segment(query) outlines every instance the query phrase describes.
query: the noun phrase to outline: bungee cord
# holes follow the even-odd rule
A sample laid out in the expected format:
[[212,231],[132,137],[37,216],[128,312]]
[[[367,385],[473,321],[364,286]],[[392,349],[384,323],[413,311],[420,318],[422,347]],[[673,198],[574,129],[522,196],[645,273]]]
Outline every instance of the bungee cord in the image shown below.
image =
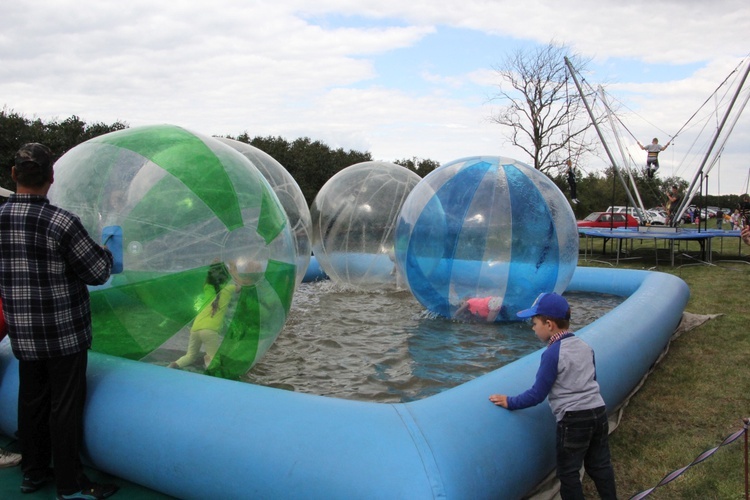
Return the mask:
[[[699,144],[701,150],[707,150],[709,141],[701,142],[701,138],[705,136],[706,130],[710,123],[710,118],[715,117],[724,104],[731,89],[731,85],[727,85],[731,80],[739,78],[739,71],[745,63],[747,58],[745,58],[728,74],[709,96],[677,131],[674,135],[664,133],[670,137],[668,144],[674,144],[676,137],[700,124],[700,129],[678,163],[677,169],[673,171],[672,176],[680,176],[687,166],[688,160],[693,154]],[[640,142],[621,117],[610,109],[609,111],[616,122],[637,142]],[[595,107],[597,94],[585,78],[581,77],[581,83],[595,99]],[[641,116],[619,100],[607,94],[608,96],[645,122],[650,123],[647,119]],[[713,109],[708,112],[701,118],[701,113],[713,99],[715,103]],[[614,125],[612,125],[612,133],[617,134]],[[569,71],[575,71],[580,75],[574,68],[569,68]],[[662,133],[660,128],[650,124]],[[674,159],[675,150],[673,149],[672,154]],[[725,89],[723,93],[720,92],[723,87]]]

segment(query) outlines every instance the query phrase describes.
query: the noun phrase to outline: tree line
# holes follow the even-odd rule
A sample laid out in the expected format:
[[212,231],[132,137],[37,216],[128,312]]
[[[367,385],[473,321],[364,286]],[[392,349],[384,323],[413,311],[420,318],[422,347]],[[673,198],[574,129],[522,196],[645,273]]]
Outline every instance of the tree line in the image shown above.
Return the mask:
[[[55,161],[69,150],[79,144],[100,135],[128,128],[127,124],[118,121],[112,124],[96,123],[88,124],[76,115],[62,120],[51,120],[46,122],[38,118],[30,119],[8,109],[1,109],[0,115],[0,186],[14,191],[15,185],[11,177],[11,170],[17,149],[24,143],[35,142],[46,144],[53,152]],[[320,141],[305,137],[289,141],[280,137],[250,137],[246,132],[236,137],[228,137],[254,146],[276,159],[293,177],[299,185],[309,206],[323,185],[340,170],[355,164],[372,160],[371,153],[340,148],[334,149]],[[413,157],[392,161],[424,176],[441,165],[437,161]]]
[[[572,206],[577,219],[582,219],[592,212],[603,211],[610,206],[633,206],[628,197],[616,172],[611,167],[603,172],[590,172],[584,175],[577,171],[577,195],[579,203]],[[640,197],[646,209],[661,207],[665,207],[668,200],[667,193],[673,185],[678,186],[679,192],[684,194],[689,186],[688,181],[678,177],[650,178],[643,172],[634,172],[633,177]],[[723,195],[708,195],[700,193],[693,198],[691,203],[699,207],[713,206],[732,210],[739,206],[741,195],[737,194]],[[566,174],[551,174],[551,178],[562,192],[569,196],[569,188]]]
[[[126,123],[118,122],[107,124],[99,122],[88,124],[78,116],[72,116],[63,120],[44,121],[38,118],[30,119],[4,108],[0,113],[0,176],[0,186],[14,191],[15,186],[10,176],[10,168],[13,164],[16,151],[23,144],[29,142],[40,142],[49,146],[57,159],[73,147],[94,137],[107,133],[128,128]],[[339,171],[354,164],[372,160],[372,153],[331,147],[322,142],[305,137],[290,141],[281,137],[251,137],[246,133],[230,138],[250,144],[270,155],[285,167],[298,183],[309,206],[324,183]],[[629,205],[625,191],[613,171],[582,173],[579,168],[577,175],[578,196],[580,203],[572,206],[578,219],[582,218],[592,211],[600,211],[611,205]],[[663,205],[666,201],[666,192],[672,184],[677,184],[683,192],[688,183],[681,178],[652,179],[636,174],[638,189],[647,208]],[[415,172],[422,177],[441,165],[437,161],[412,157],[392,161]],[[695,204],[733,208],[739,201],[739,195],[709,196]],[[546,173],[556,183],[563,193],[569,194],[565,172],[556,173],[549,168]]]
[[0,111],[0,178],[0,186],[12,190],[16,189],[11,177],[11,168],[14,164],[15,154],[21,145],[31,142],[38,142],[46,145],[53,151],[55,161],[72,147],[100,135],[122,129],[127,128],[126,124],[119,122],[109,125],[102,123],[88,124],[75,115],[61,121],[55,120],[45,122],[38,118],[32,120],[5,108]]
[[[295,139],[291,142],[281,137],[250,137],[246,132],[236,137],[227,136],[228,138],[249,144],[268,154],[281,164],[297,182],[309,206],[319,191],[327,181],[337,173],[347,167],[361,162],[372,161],[372,153],[353,150],[346,151],[342,148],[333,149],[320,141],[311,139],[307,137]],[[429,159],[410,158],[406,159],[394,160],[393,163],[403,166],[423,177],[441,165],[437,162]]]

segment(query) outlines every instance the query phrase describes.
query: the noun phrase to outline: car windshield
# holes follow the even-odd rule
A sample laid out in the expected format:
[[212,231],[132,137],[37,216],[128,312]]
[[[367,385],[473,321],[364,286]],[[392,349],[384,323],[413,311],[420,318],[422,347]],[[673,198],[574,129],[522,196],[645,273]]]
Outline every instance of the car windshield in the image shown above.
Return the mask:
[[597,212],[595,212],[590,214],[583,220],[588,221],[596,221],[598,216],[601,213]]

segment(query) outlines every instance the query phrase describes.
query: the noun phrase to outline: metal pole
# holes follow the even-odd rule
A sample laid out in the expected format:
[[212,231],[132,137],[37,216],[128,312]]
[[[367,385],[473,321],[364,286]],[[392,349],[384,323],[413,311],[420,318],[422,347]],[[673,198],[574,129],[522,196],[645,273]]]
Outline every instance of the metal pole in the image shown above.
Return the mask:
[[748,424],[750,424],[750,418],[743,419],[745,432],[744,439],[744,446],[745,450],[744,462],[745,468],[744,472],[745,484],[745,499],[750,500],[750,487],[748,459]]
[[621,181],[632,206],[637,206],[635,202],[633,201],[632,196],[612,154],[600,129],[596,119],[577,78],[573,67],[566,55],[564,58],[565,63],[568,68],[589,115],[593,125],[602,143],[606,153],[615,171],[618,175]]
[[[611,110],[606,98],[603,88],[600,85],[598,88],[601,95],[602,102],[606,111],[610,125],[614,133],[616,142],[621,156],[627,172],[630,183],[635,193],[638,203],[636,207],[639,213],[642,223],[650,222],[650,219],[647,220],[645,207],[641,198],[635,181],[632,175],[631,169],[627,165],[626,156],[618,134],[617,134]],[[633,203],[632,197],[628,191],[628,195]]]
[[[741,91],[750,70],[750,64],[747,64],[747,67],[727,109],[706,153],[697,173],[685,194],[677,211],[677,220],[680,220],[680,218],[684,212],[688,202],[688,194],[692,192],[700,174],[703,170],[723,128],[736,101]],[[674,221],[672,225],[676,225]]]
[[[743,103],[738,107],[739,111],[738,111],[733,119],[733,121],[723,139],[722,143],[714,157],[706,170],[709,173],[712,169],[718,162],[725,148],[727,142],[743,111],[747,104],[750,99],[750,93],[746,93]],[[743,192],[747,192],[747,188]]]

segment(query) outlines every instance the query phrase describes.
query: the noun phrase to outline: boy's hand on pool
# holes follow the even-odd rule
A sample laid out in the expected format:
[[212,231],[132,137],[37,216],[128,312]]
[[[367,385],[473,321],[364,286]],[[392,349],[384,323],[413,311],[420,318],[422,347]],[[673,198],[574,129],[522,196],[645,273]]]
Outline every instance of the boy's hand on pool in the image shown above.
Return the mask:
[[489,397],[490,401],[496,405],[505,408],[509,407],[508,406],[507,399],[507,395],[495,394],[494,394]]

